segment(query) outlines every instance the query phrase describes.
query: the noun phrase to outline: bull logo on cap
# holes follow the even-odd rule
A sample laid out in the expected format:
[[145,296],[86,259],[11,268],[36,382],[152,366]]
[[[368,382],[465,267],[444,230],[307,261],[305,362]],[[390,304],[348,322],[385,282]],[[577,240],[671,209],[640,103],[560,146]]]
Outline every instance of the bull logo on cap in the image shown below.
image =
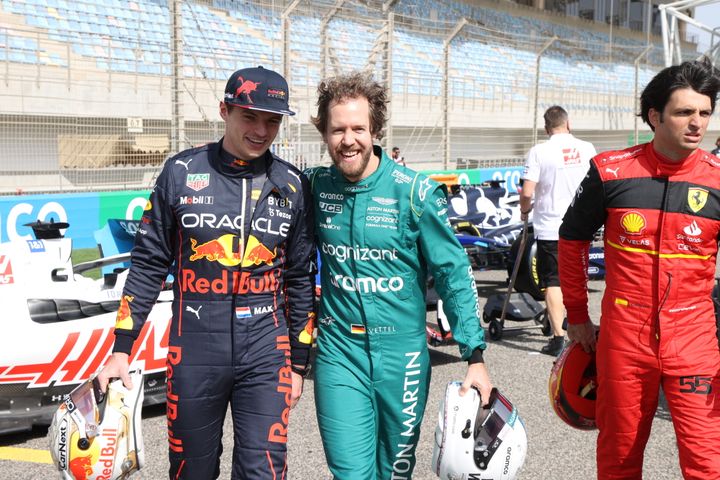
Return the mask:
[[246,80],[241,76],[237,77],[242,84],[235,90],[235,97],[239,98],[241,94],[245,94],[249,103],[253,104],[252,97],[251,99],[250,93],[256,91],[261,82],[254,82],[250,80]]

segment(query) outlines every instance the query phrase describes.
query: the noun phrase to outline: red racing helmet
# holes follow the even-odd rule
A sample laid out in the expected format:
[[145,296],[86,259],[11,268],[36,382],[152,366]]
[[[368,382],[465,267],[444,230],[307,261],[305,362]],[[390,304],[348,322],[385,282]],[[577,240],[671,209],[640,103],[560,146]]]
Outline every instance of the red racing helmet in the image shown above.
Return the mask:
[[587,353],[579,343],[571,342],[564,349],[554,364],[549,379],[549,395],[552,407],[557,415],[566,423],[575,428],[583,430],[591,430],[596,428],[595,413],[597,386],[597,378],[595,358],[595,352]]

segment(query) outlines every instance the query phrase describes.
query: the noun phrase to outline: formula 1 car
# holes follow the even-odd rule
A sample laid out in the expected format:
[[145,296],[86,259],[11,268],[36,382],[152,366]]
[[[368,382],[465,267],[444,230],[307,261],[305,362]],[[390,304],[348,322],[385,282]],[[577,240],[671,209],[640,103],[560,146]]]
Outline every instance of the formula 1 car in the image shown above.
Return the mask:
[[448,218],[475,269],[502,269],[506,266],[510,247],[519,236],[522,230],[522,223],[520,219],[519,194],[510,192],[503,186],[504,180],[494,180],[475,185],[453,185],[449,186],[448,211]]
[[[108,256],[82,264],[72,265],[72,239],[62,237],[68,223],[38,222],[28,225],[33,227],[35,239],[0,243],[0,302],[4,310],[5,331],[0,337],[0,434],[31,429],[33,425],[49,425],[53,414],[64,395],[98,371],[110,354],[114,339],[112,334],[126,276],[129,253]],[[165,402],[165,370],[171,312],[172,292],[164,289],[138,338],[131,356],[132,365],[145,371],[145,405]],[[102,268],[106,271],[99,280],[86,275],[89,269]]]
[[[512,270],[519,244],[519,238],[524,226],[520,218],[519,194],[510,192],[504,185],[505,180],[493,180],[474,185],[453,185],[449,186],[448,217],[458,239],[465,249],[474,267],[478,269],[507,269],[509,274]],[[531,293],[535,298],[540,298],[541,294],[537,285],[537,275],[535,271],[535,244],[533,235],[532,214],[529,220],[529,235],[522,258],[518,279],[517,290]],[[590,251],[590,265],[587,271],[592,279],[604,279],[604,254],[602,248],[596,241]],[[595,239],[602,240],[602,230]]]

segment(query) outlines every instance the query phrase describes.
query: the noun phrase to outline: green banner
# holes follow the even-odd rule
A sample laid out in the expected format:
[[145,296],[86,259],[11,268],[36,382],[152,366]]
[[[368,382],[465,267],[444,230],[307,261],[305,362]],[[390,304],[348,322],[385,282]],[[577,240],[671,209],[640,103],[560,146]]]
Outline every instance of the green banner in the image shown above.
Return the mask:
[[132,191],[114,192],[98,192],[99,202],[98,227],[103,227],[109,218],[133,219],[138,220],[141,216],[150,194],[150,190],[130,190]]

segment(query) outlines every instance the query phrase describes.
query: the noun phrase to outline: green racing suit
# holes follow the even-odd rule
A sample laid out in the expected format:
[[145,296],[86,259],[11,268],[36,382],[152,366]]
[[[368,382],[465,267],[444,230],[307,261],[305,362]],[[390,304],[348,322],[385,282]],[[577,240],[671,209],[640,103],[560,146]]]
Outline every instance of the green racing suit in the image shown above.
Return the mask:
[[378,170],[357,183],[348,182],[334,166],[314,168],[306,172],[311,180],[316,216],[316,232],[321,259],[321,279],[322,291],[318,330],[315,378],[315,392],[318,421],[329,468],[337,479],[410,479],[415,465],[415,454],[430,383],[430,364],[425,332],[426,312],[425,296],[428,273],[432,275],[463,360],[481,360],[485,345],[474,278],[467,256],[454,235],[447,218],[447,200],[445,187],[429,178],[393,162],[378,146],[374,153],[381,158]]

